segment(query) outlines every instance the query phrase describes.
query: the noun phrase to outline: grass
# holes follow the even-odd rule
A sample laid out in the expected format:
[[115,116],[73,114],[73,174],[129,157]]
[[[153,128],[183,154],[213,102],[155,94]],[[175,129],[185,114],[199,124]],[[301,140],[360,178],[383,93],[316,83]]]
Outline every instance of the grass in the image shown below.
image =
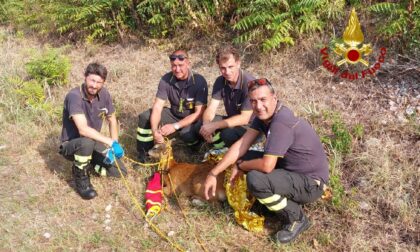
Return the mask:
[[[337,140],[337,134],[351,138],[351,146],[346,153],[329,148],[335,202],[318,201],[305,207],[313,226],[291,245],[277,245],[270,238],[277,223],[270,223],[262,234],[249,233],[235,223],[228,205],[193,207],[188,199],[181,198],[181,203],[193,228],[185,222],[174,199],[169,199],[169,207],[153,222],[166,234],[173,230],[172,239],[190,251],[201,251],[200,245],[195,241],[194,234],[198,235],[209,251],[351,251],[392,250],[405,251],[416,250],[419,244],[418,229],[418,201],[420,160],[418,156],[419,120],[417,115],[404,124],[399,122],[395,113],[386,108],[387,101],[379,93],[383,90],[373,82],[348,82],[341,84],[319,69],[307,66],[303,57],[316,58],[310,49],[296,48],[285,52],[281,55],[271,54],[259,61],[244,61],[242,66],[259,77],[266,77],[274,83],[282,101],[299,114],[309,119],[320,135]],[[0,249],[16,251],[89,250],[152,251],[174,251],[173,247],[162,239],[147,226],[139,211],[135,208],[121,180],[92,177],[92,183],[100,195],[93,201],[84,201],[75,193],[70,172],[71,164],[57,154],[61,128],[60,117],[14,103],[17,95],[12,91],[14,86],[8,79],[13,77],[28,78],[24,66],[31,50],[42,50],[43,46],[33,38],[17,36],[3,27],[1,31],[0,48],[0,145],[7,147],[0,149],[0,183],[2,187],[0,194]],[[96,59],[108,67],[110,74],[106,85],[115,100],[123,134],[121,139],[129,157],[135,157],[135,131],[138,113],[151,106],[160,76],[169,70],[167,55],[172,48],[157,48],[89,45],[67,48],[66,53],[72,66],[67,87],[52,87],[49,102],[55,107],[61,107],[64,96],[70,88],[82,84],[84,66]],[[191,54],[195,71],[203,74],[211,85],[219,73],[213,61],[212,48],[196,47]],[[137,199],[143,207],[145,179],[151,174],[150,170],[135,171],[126,163],[129,170],[128,182]],[[190,158],[180,145],[175,155],[184,161]],[[338,114],[339,118],[325,115],[325,111]],[[333,124],[340,126],[336,129],[334,138]],[[112,206],[110,211],[104,211],[108,204]],[[48,231],[50,238],[43,237]]]

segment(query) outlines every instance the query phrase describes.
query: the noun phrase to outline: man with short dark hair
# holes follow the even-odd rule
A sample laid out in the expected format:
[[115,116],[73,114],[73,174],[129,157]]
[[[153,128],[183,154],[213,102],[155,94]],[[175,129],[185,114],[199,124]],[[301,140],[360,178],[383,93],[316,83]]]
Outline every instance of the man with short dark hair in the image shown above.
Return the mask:
[[[102,176],[121,177],[115,163],[115,157],[120,158],[124,155],[124,151],[122,147],[118,142],[118,127],[114,108],[111,97],[104,85],[107,75],[107,70],[103,65],[96,63],[92,63],[87,66],[84,74],[85,80],[81,86],[72,89],[66,96],[64,101],[63,118],[63,124],[61,138],[60,153],[67,159],[73,161],[72,172],[75,180],[76,190],[83,199],[91,199],[97,196],[97,193],[90,182],[89,174],[92,170]],[[110,137],[104,135],[100,133],[104,121],[108,122]],[[120,160],[116,160],[124,175],[127,173],[123,164]]]
[[[209,105],[203,115],[203,124],[199,132],[206,141],[213,144],[213,149],[220,149],[224,147],[229,147],[236,141],[246,132],[246,128],[252,116],[252,109],[247,97],[248,93],[246,85],[249,81],[255,79],[251,74],[241,69],[241,62],[239,52],[233,47],[229,45],[220,48],[217,53],[216,57],[216,61],[219,67],[221,74],[216,80],[213,86],[212,97]],[[216,115],[217,108],[223,99],[226,116]]]
[[[138,158],[140,162],[145,162],[148,156],[147,151],[152,148],[155,143],[162,143],[164,138],[178,131],[181,139],[193,148],[199,144],[201,137],[193,129],[193,125],[198,124],[207,103],[208,90],[207,83],[203,76],[191,70],[188,54],[185,50],[175,50],[169,57],[171,68],[171,72],[166,73],[160,80],[154,103],[152,109],[145,111],[139,115],[139,121],[137,131],[137,144]],[[166,100],[169,100],[170,108],[164,107]]]
[[[246,173],[248,191],[262,204],[282,218],[285,225],[276,234],[276,240],[284,244],[293,241],[297,236],[308,228],[310,224],[302,209],[302,205],[316,200],[322,196],[324,184],[328,183],[329,175],[327,158],[319,138],[314,130],[306,120],[294,116],[293,112],[279,101],[270,82],[265,79],[258,79],[248,83],[249,98],[256,117],[243,137],[233,144],[221,161],[209,172],[205,184],[205,193],[207,200],[210,194],[214,195],[217,182],[217,175],[233,164],[231,182]],[[261,131],[266,135],[266,140],[263,153],[259,152],[247,151]]]

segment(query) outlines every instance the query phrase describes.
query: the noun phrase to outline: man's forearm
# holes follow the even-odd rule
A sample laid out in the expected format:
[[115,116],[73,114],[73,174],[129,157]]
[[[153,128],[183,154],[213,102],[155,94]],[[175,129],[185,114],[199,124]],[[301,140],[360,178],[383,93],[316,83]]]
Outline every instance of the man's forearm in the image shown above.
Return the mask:
[[234,143],[229,149],[220,162],[211,170],[212,174],[217,175],[222,172],[226,169],[231,165],[235,163],[245,152],[243,151],[242,150],[241,146],[243,142],[243,141],[242,137],[241,139]]
[[151,116],[150,118],[151,130],[154,131],[158,130],[159,125],[161,118],[161,112],[163,111],[160,111],[152,110]]
[[182,128],[186,127],[192,124],[198,120],[200,116],[201,113],[197,111],[190,115],[189,115],[178,122],[179,126]]
[[118,142],[118,122],[114,114],[108,118],[109,125],[109,129],[110,135],[113,140],[117,140]]
[[232,128],[238,126],[243,126],[248,124],[252,113],[248,114],[249,113],[243,114],[241,114],[233,116],[229,118],[227,118],[221,121],[217,122],[219,124],[216,124],[219,129],[226,128]]
[[210,122],[215,118],[216,112],[216,111],[211,110],[213,109],[208,108],[208,110],[207,108],[203,114],[203,122]]
[[101,134],[101,133],[94,129],[90,127],[85,127],[81,132],[79,129],[79,134],[84,137],[86,137],[94,140],[105,144],[109,146],[111,146],[113,141],[114,140],[110,138]]

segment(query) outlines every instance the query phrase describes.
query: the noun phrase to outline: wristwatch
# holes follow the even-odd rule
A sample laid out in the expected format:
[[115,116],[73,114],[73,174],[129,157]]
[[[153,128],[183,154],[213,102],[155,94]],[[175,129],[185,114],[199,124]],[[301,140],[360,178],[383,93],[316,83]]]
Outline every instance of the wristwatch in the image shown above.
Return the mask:
[[175,130],[179,130],[180,129],[180,125],[178,123],[174,123],[173,126]]

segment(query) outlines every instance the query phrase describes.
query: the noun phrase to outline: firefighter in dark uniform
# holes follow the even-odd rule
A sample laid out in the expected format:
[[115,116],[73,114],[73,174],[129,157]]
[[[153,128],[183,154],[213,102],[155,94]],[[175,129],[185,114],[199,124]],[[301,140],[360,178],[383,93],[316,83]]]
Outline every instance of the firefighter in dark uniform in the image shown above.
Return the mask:
[[[207,103],[208,90],[207,83],[202,75],[191,72],[189,58],[186,50],[177,50],[169,56],[171,67],[171,71],[163,76],[160,81],[154,103],[151,109],[140,114],[137,131],[137,144],[138,158],[140,162],[145,162],[148,156],[147,152],[155,144],[164,142],[164,138],[178,131],[181,139],[190,146],[197,146],[201,138],[198,133],[193,130],[193,126],[199,123]],[[166,100],[169,100],[170,108],[164,107]]]
[[[241,63],[239,54],[235,48],[231,46],[226,46],[219,49],[216,57],[216,61],[222,75],[217,78],[214,84],[212,94],[212,98],[209,105],[203,115],[203,124],[199,131],[206,141],[213,144],[213,149],[220,149],[224,147],[229,147],[241,137],[246,131],[246,126],[250,121],[252,114],[252,106],[247,98],[248,92],[246,84],[250,81],[255,79],[251,74],[241,69]],[[217,108],[223,99],[226,116],[216,115]]]
[[[215,193],[217,175],[228,167],[233,164],[231,182],[246,172],[247,186],[249,191],[257,200],[279,216],[283,221],[283,228],[276,233],[277,242],[286,243],[293,241],[297,236],[308,228],[310,224],[302,209],[302,205],[319,199],[323,193],[323,188],[329,178],[329,169],[326,155],[319,138],[314,130],[306,120],[294,116],[293,112],[278,101],[272,86],[266,79],[258,79],[248,83],[250,101],[256,117],[247,131],[241,139],[234,143],[222,160],[208,174],[205,184],[206,199],[211,194]],[[261,131],[266,135],[266,141],[263,152],[247,151]]]
[[[115,163],[115,157],[120,158],[124,155],[124,151],[122,147],[118,142],[118,127],[114,108],[111,97],[107,89],[103,87],[107,76],[107,70],[104,66],[97,63],[92,63],[87,66],[84,74],[85,80],[81,86],[73,88],[66,96],[64,101],[63,118],[63,124],[61,138],[60,152],[65,158],[73,161],[72,172],[75,180],[76,190],[83,199],[91,199],[97,196],[97,193],[90,182],[89,174],[92,170],[102,176],[121,177]],[[110,138],[100,133],[104,121],[108,122]],[[121,161],[117,160],[119,166],[124,174],[126,174],[126,169]]]

